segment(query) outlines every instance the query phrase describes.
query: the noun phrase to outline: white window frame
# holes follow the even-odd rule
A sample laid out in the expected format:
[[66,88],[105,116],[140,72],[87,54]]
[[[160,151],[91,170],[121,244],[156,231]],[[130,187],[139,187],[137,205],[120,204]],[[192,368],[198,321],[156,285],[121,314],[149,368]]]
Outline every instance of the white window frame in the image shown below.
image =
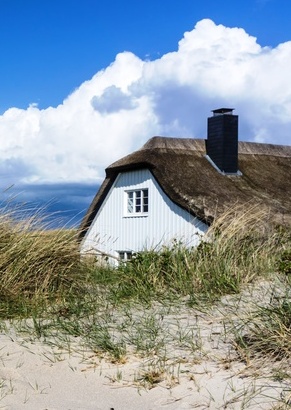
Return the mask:
[[120,261],[125,262],[126,262],[132,259],[133,255],[133,251],[117,251],[117,252],[119,256],[118,256]]
[[132,216],[147,216],[149,212],[149,189],[147,188],[139,188],[141,189],[126,190],[125,193],[125,216],[131,217]]

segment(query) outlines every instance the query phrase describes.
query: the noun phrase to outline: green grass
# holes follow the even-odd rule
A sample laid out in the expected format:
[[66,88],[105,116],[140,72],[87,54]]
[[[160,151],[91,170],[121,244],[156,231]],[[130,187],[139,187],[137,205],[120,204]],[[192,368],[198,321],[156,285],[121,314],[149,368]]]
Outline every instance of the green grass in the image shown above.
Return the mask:
[[275,363],[282,363],[287,365],[286,374],[291,378],[290,366],[291,352],[291,290],[289,281],[281,277],[279,285],[273,288],[269,303],[263,303],[259,301],[253,302],[253,306],[252,310],[249,314],[239,325],[236,341],[241,349],[250,357],[267,358]]
[[[17,330],[31,339],[37,339],[63,348],[72,349],[75,340],[87,349],[114,362],[123,362],[130,353],[144,357],[158,357],[155,368],[147,369],[143,376],[144,381],[155,384],[156,376],[171,368],[173,362],[178,363],[183,362],[185,353],[193,361],[199,361],[203,355],[203,343],[198,323],[175,319],[183,309],[195,317],[198,311],[210,311],[225,295],[238,295],[246,286],[258,283],[263,278],[270,281],[279,270],[281,289],[265,306],[255,300],[251,314],[241,319],[236,312],[234,330],[227,328],[228,335],[242,355],[250,357],[261,354],[277,360],[291,360],[291,310],[289,268],[290,232],[269,228],[268,216],[257,207],[242,209],[238,208],[226,213],[213,224],[203,242],[196,248],[188,249],[176,241],[169,247],[141,252],[135,255],[131,261],[116,268],[109,266],[97,266],[93,261],[80,258],[76,231],[63,229],[48,231],[39,220],[33,218],[19,223],[8,213],[0,215],[0,316],[2,323],[8,318]],[[277,370],[277,374],[289,374],[284,370]]]
[[74,230],[62,230],[50,231],[45,229],[40,220],[33,217],[24,221],[18,221],[13,218],[13,214],[5,213],[0,215],[0,317],[28,316],[35,310],[45,310],[49,304],[67,297],[71,294],[79,294],[83,287],[82,283],[86,273],[80,259]]
[[290,235],[279,230],[270,230],[267,224],[268,216],[257,207],[246,209],[238,207],[234,210],[228,211],[212,225],[203,241],[195,248],[185,248],[182,243],[174,241],[171,247],[163,247],[157,250],[148,250],[136,254],[130,262],[121,264],[117,267],[95,265],[93,261],[80,258],[76,235],[76,231],[63,229],[51,231],[47,230],[38,219],[33,217],[23,222],[16,222],[9,213],[0,214],[0,317],[24,317],[42,312],[54,311],[68,316],[77,315],[87,315],[103,299],[117,306],[128,303],[142,303],[146,305],[158,301],[166,301],[183,298],[187,298],[190,305],[213,303],[224,295],[240,292],[241,287],[270,272],[280,269],[287,275]]
[[136,254],[131,261],[114,269],[107,267],[96,268],[94,274],[95,282],[105,289],[109,298],[117,303],[128,300],[137,300],[143,303],[148,303],[152,300],[164,300],[189,296],[192,305],[202,302],[207,303],[215,301],[225,294],[238,293],[243,285],[251,282],[261,276],[277,270],[277,262],[285,246],[286,236],[279,230],[270,230],[267,224],[267,216],[257,206],[246,210],[237,208],[235,216],[231,210],[217,220],[209,230],[206,237],[197,248],[187,249],[180,242],[174,241],[171,247],[163,247],[157,250],[148,250]]

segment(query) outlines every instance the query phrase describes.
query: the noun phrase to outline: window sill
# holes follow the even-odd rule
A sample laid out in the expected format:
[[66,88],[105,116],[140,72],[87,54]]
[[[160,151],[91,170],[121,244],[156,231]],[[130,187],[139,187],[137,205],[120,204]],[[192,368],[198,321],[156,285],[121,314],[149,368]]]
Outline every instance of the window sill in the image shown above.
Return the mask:
[[123,214],[123,218],[136,218],[147,217],[149,216],[148,213],[133,213],[124,215]]

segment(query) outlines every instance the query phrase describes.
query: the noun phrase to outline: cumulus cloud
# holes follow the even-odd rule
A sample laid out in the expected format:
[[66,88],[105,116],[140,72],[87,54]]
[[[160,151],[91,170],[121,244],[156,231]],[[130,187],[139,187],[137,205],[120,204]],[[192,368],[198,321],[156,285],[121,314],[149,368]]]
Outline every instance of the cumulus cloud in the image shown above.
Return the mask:
[[11,108],[0,117],[0,152],[2,184],[18,183],[27,184],[62,183],[99,183],[104,175],[104,168],[117,159],[140,147],[146,140],[155,135],[206,138],[206,120],[212,109],[227,106],[235,107],[240,119],[240,139],[281,144],[291,144],[291,91],[289,84],[291,57],[291,42],[280,44],[275,48],[261,47],[256,40],[241,28],[228,28],[206,19],[197,23],[193,30],[185,33],[176,50],[153,61],[143,61],[130,52],[119,53],[112,64],[82,84],[58,106],[41,110],[34,104],[25,109]]
[[117,112],[121,110],[128,110],[136,108],[138,105],[133,99],[130,95],[125,94],[122,90],[114,85],[112,85],[104,90],[103,94],[100,97],[94,96],[91,101],[93,108],[101,113],[105,114]]

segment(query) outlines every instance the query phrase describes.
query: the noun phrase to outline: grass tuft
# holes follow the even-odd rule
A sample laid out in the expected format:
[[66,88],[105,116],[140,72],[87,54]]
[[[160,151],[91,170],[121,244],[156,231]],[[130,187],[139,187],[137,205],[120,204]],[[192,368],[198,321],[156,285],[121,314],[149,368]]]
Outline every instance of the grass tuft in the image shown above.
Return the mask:
[[[291,302],[290,287],[286,286],[284,295],[276,295],[272,298],[271,303],[266,306],[257,305],[250,317],[245,321],[241,327],[237,338],[237,342],[240,347],[246,351],[253,357],[267,357],[276,362],[281,362],[290,365],[291,355]],[[290,368],[286,370],[291,378]]]
[[15,220],[12,214],[0,214],[0,315],[8,317],[20,315],[25,316],[31,313],[36,308],[44,308],[49,303],[80,290],[80,285],[84,278],[84,271],[81,264],[74,230],[63,229],[51,231],[41,224],[40,220],[32,217],[24,221]]
[[281,231],[270,228],[267,223],[268,214],[257,206],[246,209],[238,206],[235,210],[229,210],[211,226],[207,234],[198,247],[187,249],[183,244],[176,241],[169,247],[163,247],[158,250],[148,250],[135,254],[132,260],[114,269],[107,267],[97,267],[95,271],[95,279],[98,284],[106,287],[109,292],[108,296],[117,303],[123,300],[138,300],[144,303],[148,303],[152,300],[170,299],[174,297],[190,297],[190,304],[194,305],[200,302],[213,302],[225,294],[238,293],[243,285],[251,282],[262,275],[276,270],[279,256],[286,242]]

